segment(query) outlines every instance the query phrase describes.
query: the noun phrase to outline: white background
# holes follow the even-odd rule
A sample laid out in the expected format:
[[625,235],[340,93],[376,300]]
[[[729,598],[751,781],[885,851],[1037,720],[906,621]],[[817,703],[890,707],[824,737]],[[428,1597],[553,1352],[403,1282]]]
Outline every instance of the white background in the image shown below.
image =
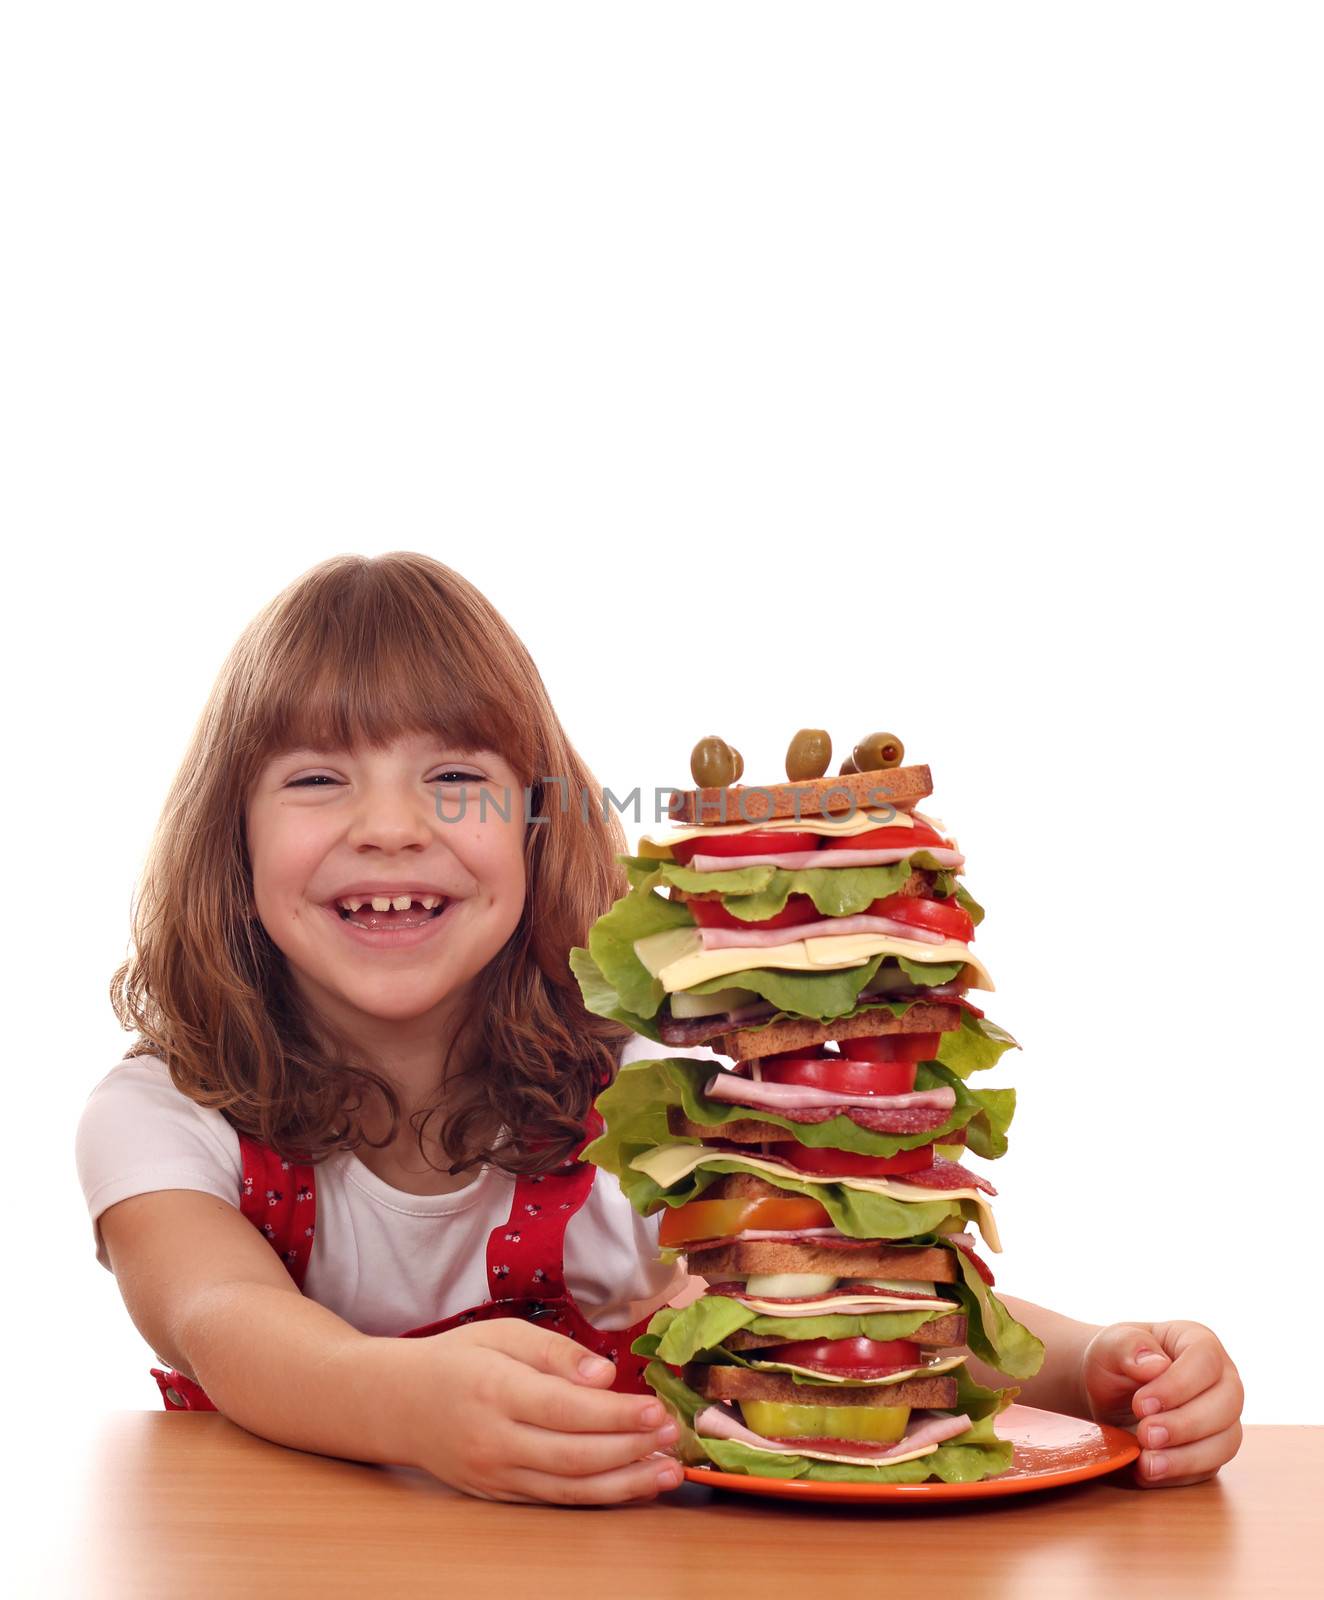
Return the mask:
[[775,780],[792,731],[824,724],[841,746],[886,727],[936,774],[931,809],[957,832],[988,915],[977,945],[999,984],[989,1009],[1025,1046],[985,1082],[1015,1082],[1022,1100],[998,1182],[1002,1287],[1090,1320],[1187,1316],[1217,1328],[1245,1373],[1249,1421],[1324,1421],[1318,1388],[1299,1376],[1310,1343],[1319,1062],[1317,548],[1320,531],[1320,21],[1310,6],[1127,6],[270,6],[30,6],[10,14],[1,61],[7,559],[9,1120],[5,1221],[16,1385],[50,1439],[71,1410],[155,1407],[147,1351],[94,1255],[71,1149],[85,1095],[127,1048],[106,1001],[148,835],[213,676],[241,627],[281,586],[330,553],[419,548],[455,566],[488,594],[528,643],[573,740],[615,791],[684,779],[693,739],[715,730],[743,748],[749,781]]

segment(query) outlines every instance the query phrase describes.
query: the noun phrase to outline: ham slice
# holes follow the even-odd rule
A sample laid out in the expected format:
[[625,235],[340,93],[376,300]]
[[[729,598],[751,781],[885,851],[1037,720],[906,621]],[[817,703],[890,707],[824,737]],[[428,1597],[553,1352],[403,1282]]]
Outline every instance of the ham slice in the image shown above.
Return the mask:
[[918,943],[937,944],[956,942],[930,929],[884,917],[860,914],[834,917],[772,929],[761,929],[756,922],[745,928],[701,927],[699,931],[704,950],[736,948],[767,948],[800,940],[869,933],[881,934]]
[[789,871],[813,867],[854,867],[892,865],[924,850],[945,870],[961,871],[965,863],[965,857],[953,848],[922,846],[851,850],[845,849],[796,851],[733,857],[695,854],[687,864],[691,869],[699,871],[729,871],[751,866],[772,865]]
[[950,1086],[890,1095],[873,1095],[838,1092],[809,1086],[750,1079],[730,1071],[717,1073],[705,1086],[704,1093],[709,1099],[747,1106],[780,1110],[784,1108],[807,1109],[826,1107],[858,1107],[881,1111],[891,1111],[916,1108],[950,1110],[956,1103],[955,1091]]
[[854,1441],[792,1441],[769,1439],[751,1431],[725,1406],[709,1405],[698,1412],[694,1419],[694,1430],[697,1434],[739,1442],[760,1449],[789,1455],[808,1454],[818,1457],[846,1459],[865,1462],[881,1462],[901,1456],[930,1452],[943,1442],[967,1431],[972,1423],[966,1415],[927,1411],[912,1411],[909,1427],[901,1440],[889,1445],[875,1445]]

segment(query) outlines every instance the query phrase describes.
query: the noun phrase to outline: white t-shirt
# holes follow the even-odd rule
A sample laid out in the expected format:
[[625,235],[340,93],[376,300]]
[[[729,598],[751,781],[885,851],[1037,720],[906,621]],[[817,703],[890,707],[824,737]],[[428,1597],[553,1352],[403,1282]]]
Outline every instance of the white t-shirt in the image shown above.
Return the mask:
[[[396,1336],[489,1300],[486,1272],[487,1236],[510,1215],[515,1178],[486,1164],[465,1188],[441,1195],[413,1195],[392,1188],[349,1152],[339,1150],[316,1165],[316,1229],[303,1292],[367,1335]],[[77,1167],[92,1222],[98,1261],[110,1268],[97,1219],[109,1206],[136,1194],[178,1188],[202,1190],[239,1208],[242,1169],[238,1134],[218,1111],[197,1106],[174,1086],[165,1063],[153,1055],[122,1060],[91,1091],[75,1136]],[[590,1323],[607,1330],[623,1329],[669,1301],[689,1280],[682,1261],[669,1266],[658,1261],[658,1214],[644,1219],[633,1210],[613,1175],[599,1169],[586,1201],[566,1223],[563,1266],[567,1288]],[[671,1054],[718,1059],[706,1046],[680,1050],[635,1035],[625,1044],[623,1062]]]

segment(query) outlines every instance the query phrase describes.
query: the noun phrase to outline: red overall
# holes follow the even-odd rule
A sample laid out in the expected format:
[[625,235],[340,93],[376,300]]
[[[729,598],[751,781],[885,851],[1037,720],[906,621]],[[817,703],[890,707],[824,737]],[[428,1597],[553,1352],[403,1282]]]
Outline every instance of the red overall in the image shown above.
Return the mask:
[[[510,1218],[491,1232],[486,1251],[490,1300],[435,1323],[405,1332],[400,1337],[426,1337],[472,1321],[518,1316],[555,1330],[614,1362],[618,1370],[611,1386],[614,1391],[651,1393],[641,1376],[646,1360],[631,1353],[629,1344],[645,1330],[649,1317],[624,1330],[609,1331],[596,1328],[585,1319],[566,1289],[563,1276],[563,1238],[567,1222],[586,1200],[598,1169],[573,1158],[564,1170],[516,1179]],[[315,1186],[313,1165],[290,1162],[241,1134],[239,1138],[243,1170],[240,1209],[271,1243],[301,1290],[310,1258],[315,1224]],[[178,1371],[151,1369],[168,1410],[217,1410],[201,1388]],[[597,1135],[602,1123],[596,1111],[590,1114],[590,1129],[579,1149]]]

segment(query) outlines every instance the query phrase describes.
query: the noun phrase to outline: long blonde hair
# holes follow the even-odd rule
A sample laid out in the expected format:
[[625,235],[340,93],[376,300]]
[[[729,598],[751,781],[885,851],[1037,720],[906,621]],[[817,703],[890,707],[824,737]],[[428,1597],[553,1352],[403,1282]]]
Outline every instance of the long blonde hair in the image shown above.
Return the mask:
[[[628,1028],[586,1012],[566,955],[626,887],[616,855],[627,847],[620,819],[594,804],[563,809],[557,788],[538,779],[564,776],[571,795],[598,793],[594,777],[569,742],[527,649],[488,600],[456,571],[420,553],[400,552],[373,558],[340,555],[313,568],[276,597],[243,632],[218,676],[158,822],[134,902],[131,951],[111,982],[111,1002],[122,1025],[140,1034],[127,1056],[158,1054],[182,1093],[282,1155],[315,1161],[334,1150],[389,1143],[398,1132],[402,1109],[391,1083],[359,1061],[319,1018],[315,1029],[302,1013],[285,961],[252,909],[252,877],[243,817],[253,782],[271,756],[289,749],[378,747],[402,735],[434,731],[460,747],[495,749],[530,789],[530,812],[548,819],[525,828],[526,899],[517,930],[474,982],[475,1004],[457,1032],[441,1070],[447,1081],[445,1114],[437,1138],[455,1174],[487,1161],[512,1173],[543,1172],[564,1162],[580,1140],[593,1096],[614,1073]],[[367,1139],[359,1120],[367,1092],[384,1097],[391,1130],[380,1142]],[[425,1130],[440,1108],[432,1106],[412,1119],[426,1160]],[[454,1052],[474,1064],[451,1078]]]

